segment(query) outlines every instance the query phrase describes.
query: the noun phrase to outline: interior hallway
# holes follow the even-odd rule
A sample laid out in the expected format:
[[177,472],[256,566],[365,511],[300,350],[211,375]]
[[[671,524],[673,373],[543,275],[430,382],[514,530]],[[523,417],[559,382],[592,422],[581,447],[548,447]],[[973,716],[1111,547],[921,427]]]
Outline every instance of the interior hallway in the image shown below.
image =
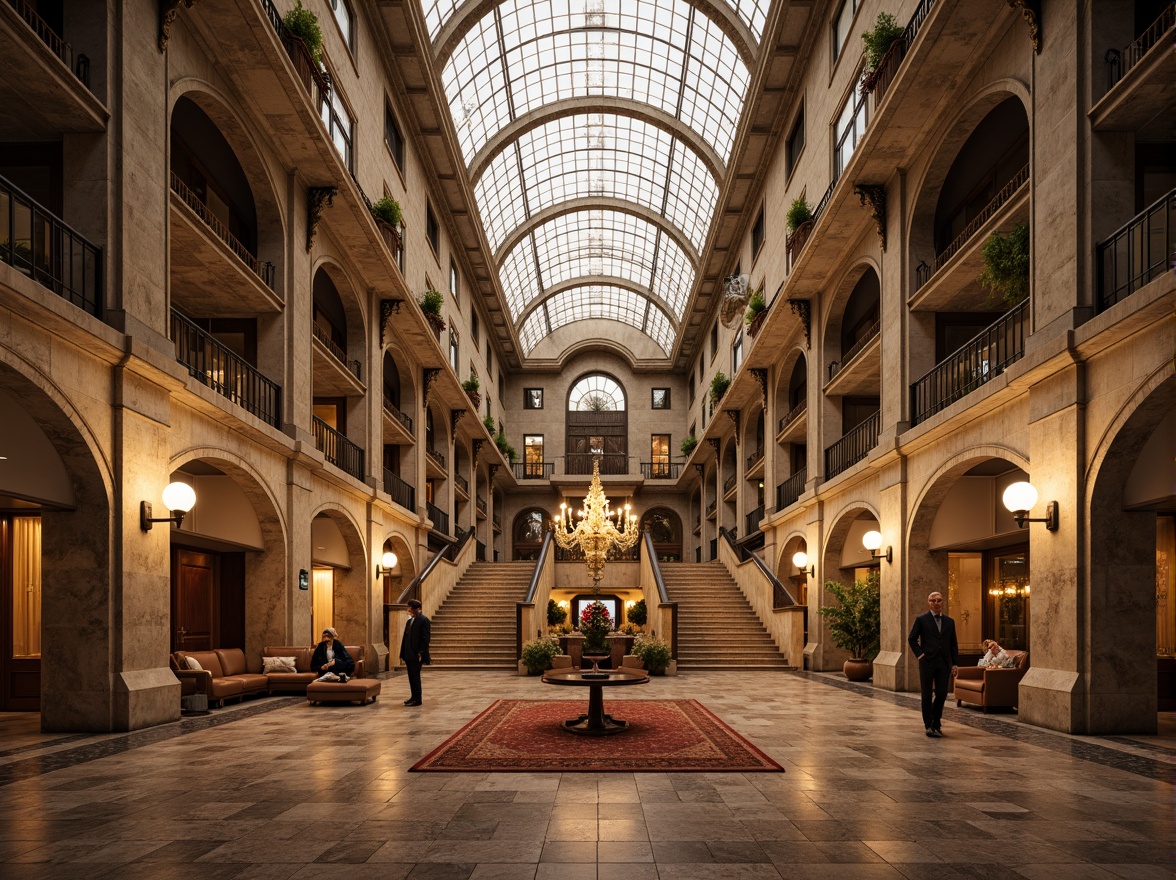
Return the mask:
[[[947,706],[943,740],[924,737],[915,695],[878,691],[826,674],[699,672],[658,680],[607,699],[696,698],[785,767],[784,774],[413,774],[408,768],[496,698],[562,698],[535,678],[426,668],[423,708],[407,709],[405,676],[390,677],[376,705],[310,707],[302,698],[266,698],[198,718],[127,734],[91,735],[38,734],[35,715],[0,715],[0,872],[15,878],[152,878],[415,878],[600,878],[937,878],[1171,878],[1176,743],[1171,714],[1162,718],[1160,737],[1074,737],[1022,725],[1014,717]],[[576,740],[569,737],[569,762],[574,763]]]

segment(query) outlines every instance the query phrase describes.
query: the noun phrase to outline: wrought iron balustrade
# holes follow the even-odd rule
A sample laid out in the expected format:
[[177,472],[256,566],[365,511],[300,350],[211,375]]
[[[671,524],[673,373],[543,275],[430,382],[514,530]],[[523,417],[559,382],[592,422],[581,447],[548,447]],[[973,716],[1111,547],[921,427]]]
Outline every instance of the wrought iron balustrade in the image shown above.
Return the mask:
[[364,476],[364,450],[316,416],[312,416],[313,429],[317,448],[324,453],[327,460],[355,478],[362,480]]
[[780,418],[777,433],[783,432],[787,427],[797,420],[800,416],[804,414],[807,408],[807,400],[802,400],[787,413]]
[[512,463],[512,468],[515,478],[521,480],[550,479],[554,473],[555,463],[546,461],[517,461]]
[[485,498],[479,495],[476,499],[476,510],[484,516],[487,512],[487,502]]
[[725,479],[723,490],[725,494],[729,492],[734,488],[736,481],[736,475],[733,474]]
[[7,0],[9,4],[33,31],[36,36],[61,60],[86,87],[90,88],[89,69],[89,58],[84,54],[74,52],[72,45],[60,37],[37,12],[35,5],[25,0]]
[[802,468],[778,485],[776,491],[776,510],[780,511],[795,503],[804,492],[807,479],[807,468]]
[[385,393],[383,397],[383,408],[389,415],[403,426],[409,434],[413,433],[413,419],[398,408]]
[[307,93],[311,98],[313,106],[318,107],[323,95],[329,95],[331,90],[330,78],[314,60],[304,42],[289,31],[284,24],[282,16],[271,0],[262,0],[262,5],[266,15],[278,36],[295,69],[297,75]]
[[[1155,21],[1135,40],[1121,51],[1111,49],[1103,56],[1108,66],[1109,88],[1113,88],[1127,73],[1147,55],[1152,48],[1163,41],[1164,35],[1176,25],[1176,3],[1169,3]],[[1170,52],[1171,46],[1169,42],[1168,47]]]
[[764,512],[764,506],[760,505],[746,514],[746,534],[750,536],[754,534],[759,529],[759,525],[763,518]]
[[468,496],[469,492],[469,484],[467,479],[460,474],[454,474],[453,477],[456,485],[462,492]]
[[[578,545],[565,549],[557,545],[553,547],[556,561],[583,561],[585,557],[582,549]],[[640,542],[632,547],[623,551],[611,551],[608,555],[608,561],[636,561],[640,559]]]
[[442,469],[446,468],[446,458],[443,453],[431,446],[427,446],[425,450],[427,455],[439,465]]
[[220,219],[216,217],[191,189],[174,171],[170,175],[172,189],[180,198],[197,216],[234,254],[255,275],[270,289],[274,289],[275,268],[272,262],[262,262],[232,234]]
[[758,464],[763,460],[765,453],[765,448],[761,446],[753,450],[746,460],[746,469],[749,470]]
[[98,318],[102,317],[102,251],[6,179],[0,176],[0,259],[77,307]]
[[282,422],[282,394],[280,386],[266,377],[252,365],[175,309],[171,313],[170,330],[177,361],[188,368],[190,375],[268,424],[280,429]]
[[907,54],[930,11],[935,6],[935,0],[923,0],[916,9],[903,32],[894,42],[883,58],[873,76],[873,91],[875,107],[879,106],[902,66]]
[[449,528],[449,515],[431,503],[426,503],[427,517],[433,522],[433,531],[447,535],[450,533]]
[[385,467],[383,472],[385,491],[391,496],[393,501],[411,511],[415,511],[415,487]]
[[566,453],[565,458],[565,474],[572,475],[591,475],[593,471],[593,460],[598,458],[600,463],[599,472],[603,474],[624,474],[628,472],[627,468],[628,456],[623,453]]
[[717,508],[717,501],[713,500],[706,506],[706,515],[709,519],[715,512]]
[[654,461],[650,462],[642,462],[640,466],[642,477],[646,479],[676,479],[680,476],[683,466],[683,462],[661,461]]
[[328,331],[316,323],[312,323],[312,330],[315,338],[350,372],[362,382],[361,365],[358,360],[348,360],[346,353],[338,344],[333,341]]
[[875,321],[862,337],[855,342],[846,352],[840,361],[834,361],[829,366],[829,377],[830,381],[849,365],[862,351],[878,337],[880,330],[880,321]]
[[911,415],[912,425],[918,424],[999,375],[1010,365],[1023,356],[1029,327],[1028,323],[1029,313],[1027,299],[1015,307],[943,360],[911,386]]
[[880,425],[880,412],[876,412],[851,430],[825,450],[826,479],[831,479],[866,457],[871,449],[876,447]]
[[1100,311],[1106,310],[1167,271],[1176,270],[1176,189],[1173,189],[1118,230],[1097,247],[1099,284],[1098,305]]

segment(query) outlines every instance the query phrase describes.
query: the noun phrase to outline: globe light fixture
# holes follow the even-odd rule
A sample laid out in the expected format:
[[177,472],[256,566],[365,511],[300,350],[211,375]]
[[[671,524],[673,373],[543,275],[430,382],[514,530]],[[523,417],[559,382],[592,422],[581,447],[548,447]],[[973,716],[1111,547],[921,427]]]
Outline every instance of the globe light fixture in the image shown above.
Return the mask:
[[1005,490],[1002,496],[1003,505],[1012,513],[1018,528],[1026,528],[1029,522],[1044,522],[1048,531],[1057,531],[1059,526],[1058,519],[1058,503],[1054,501],[1048,501],[1045,518],[1033,518],[1028,515],[1037,502],[1038,498],[1038,492],[1030,483],[1023,481],[1010,484]]
[[376,579],[379,580],[392,574],[392,569],[394,569],[398,563],[398,557],[393,551],[385,551],[382,556],[380,562],[376,567]]
[[140,525],[142,531],[151,531],[155,522],[170,522],[179,528],[184,517],[194,506],[196,499],[195,491],[189,484],[177,481],[168,484],[162,492],[162,499],[165,506],[169,511],[169,516],[162,518],[152,518],[153,510],[151,502],[141,500],[140,509]]
[[633,547],[638,538],[637,519],[629,504],[625,504],[623,510],[614,510],[610,507],[599,478],[599,459],[594,457],[592,480],[582,508],[573,513],[564,502],[560,504],[560,511],[553,523],[554,537],[559,547],[566,550],[578,549],[583,553],[592,583],[593,595],[597,594],[608,554],[623,552]]
[[793,555],[792,560],[793,565],[803,574],[809,577],[815,577],[815,564],[810,564],[806,551],[798,551]]
[[876,559],[880,559],[885,558],[888,563],[892,563],[892,546],[887,546],[884,552],[878,552],[882,545],[882,536],[880,532],[876,530],[869,530],[863,536],[862,541],[863,547],[871,552],[871,558]]

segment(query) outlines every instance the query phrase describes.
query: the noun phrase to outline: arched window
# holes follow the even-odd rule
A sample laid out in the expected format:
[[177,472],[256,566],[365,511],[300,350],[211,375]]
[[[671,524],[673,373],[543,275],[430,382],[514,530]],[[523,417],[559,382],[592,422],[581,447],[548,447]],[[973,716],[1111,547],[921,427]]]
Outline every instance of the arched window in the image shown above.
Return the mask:
[[656,508],[647,512],[642,519],[641,528],[649,531],[659,562],[676,562],[682,560],[682,531],[680,517],[673,511],[666,508]]
[[593,462],[598,462],[601,474],[628,474],[626,394],[619,383],[605,374],[596,373],[583,376],[574,383],[568,396],[566,438],[565,474],[592,474]]
[[616,381],[602,373],[582,377],[573,387],[568,397],[568,410],[572,412],[592,412],[625,411],[625,393]]
[[513,538],[513,560],[536,560],[542,544],[546,522],[549,518],[548,512],[538,508],[534,508],[523,511],[516,516],[512,532]]

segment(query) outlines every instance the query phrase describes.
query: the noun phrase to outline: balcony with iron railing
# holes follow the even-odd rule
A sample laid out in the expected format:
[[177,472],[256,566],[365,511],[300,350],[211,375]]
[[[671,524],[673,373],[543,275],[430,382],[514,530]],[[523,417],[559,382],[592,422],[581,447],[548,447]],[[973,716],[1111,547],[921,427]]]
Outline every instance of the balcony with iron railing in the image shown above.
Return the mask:
[[[1123,49],[1107,48],[1105,54],[1107,91],[1095,104],[1089,114],[1094,130],[1134,132],[1165,114],[1171,115],[1171,84],[1176,81],[1176,53],[1172,52],[1173,34],[1176,29],[1176,3],[1167,3],[1157,18],[1133,41]],[[1094,41],[1101,51],[1105,45],[1096,34]]]
[[0,259],[58,296],[97,318],[102,318],[102,251],[6,179],[0,176]]
[[394,502],[411,511],[415,511],[415,487],[385,467],[383,474],[385,491],[389,494]]
[[807,468],[802,468],[778,485],[776,489],[776,510],[780,511],[795,503],[804,492],[807,479]]
[[832,361],[828,366],[828,379],[824,387],[825,394],[849,395],[878,394],[880,387],[881,361],[880,321],[876,320],[845,352],[840,361]]
[[1173,189],[1123,226],[1097,247],[1098,277],[1098,310],[1104,311],[1164,274],[1176,270],[1176,189]]
[[433,447],[427,445],[425,448],[427,470],[431,476],[439,478],[448,478],[448,473],[445,454]]
[[746,528],[745,532],[749,537],[754,535],[758,530],[764,515],[764,506],[760,505],[747,513],[745,517],[746,523]]
[[724,480],[723,489],[723,497],[724,501],[733,501],[736,493],[737,478],[736,474],[732,474]]
[[364,450],[316,416],[312,416],[313,429],[317,448],[324,453],[327,461],[359,480],[364,480]]
[[246,361],[204,330],[174,309],[171,313],[170,332],[175,348],[177,361],[187,367],[191,376],[268,424],[280,429],[282,425],[282,395],[281,388]]
[[382,408],[385,418],[385,423],[407,443],[411,444],[415,442],[415,436],[413,432],[413,419],[402,411],[385,393],[382,397]]
[[362,366],[358,360],[348,359],[345,350],[333,340],[328,330],[317,323],[311,322],[313,337],[341,368],[351,375],[357,381],[362,383]]
[[281,14],[270,0],[262,0],[262,7],[295,69],[296,75],[311,100],[312,106],[317,108],[324,96],[329,96],[331,89],[330,78],[314,60],[304,42],[286,28]]
[[554,473],[555,465],[554,461],[516,461],[511,464],[513,474],[517,480],[550,480]]
[[487,501],[483,496],[477,496],[475,503],[477,513],[479,517],[484,519],[487,515],[488,510]]
[[453,476],[455,491],[463,501],[469,499],[469,483],[467,478],[460,474],[455,473]]
[[879,106],[883,101],[891,84],[897,75],[913,43],[936,0],[922,0],[916,8],[902,34],[893,42],[871,77],[871,82],[875,107]]
[[694,534],[699,534],[701,530],[701,520],[702,518],[701,513],[696,513],[694,518],[693,531]]
[[39,15],[36,4],[27,0],[7,0],[7,4],[31,31],[30,38],[35,38],[49,50],[80,83],[89,89],[90,85],[90,59],[83,53],[76,53],[72,45],[66,41]]
[[432,521],[432,531],[445,535],[450,535],[449,515],[432,503],[426,503],[427,518]]
[[675,480],[680,477],[684,463],[660,460],[642,462],[640,466],[642,477],[649,480]]
[[869,453],[877,444],[880,426],[880,412],[877,412],[849,431],[841,438],[825,450],[825,465],[826,479],[831,479],[867,457]]
[[796,439],[805,437],[807,429],[806,420],[807,406],[807,399],[803,399],[778,420],[777,443],[791,442]]
[[749,479],[758,476],[757,471],[762,471],[762,467],[765,455],[765,450],[762,445],[756,447],[747,457],[745,465],[745,476]]
[[1026,337],[1029,331],[1029,310],[1027,299],[1015,307],[942,361],[911,386],[911,423],[915,426],[1003,373],[1007,367],[1021,358],[1024,353]]
[[599,473],[603,475],[628,474],[628,456],[623,453],[566,453],[564,461],[565,466],[564,473],[568,475],[591,475],[593,471],[593,461],[599,459]]
[[717,508],[717,500],[712,500],[707,506],[705,512],[707,519],[713,519],[715,516]]
[[491,517],[492,523],[495,531],[501,532],[502,528],[501,517],[500,511],[496,508]]

